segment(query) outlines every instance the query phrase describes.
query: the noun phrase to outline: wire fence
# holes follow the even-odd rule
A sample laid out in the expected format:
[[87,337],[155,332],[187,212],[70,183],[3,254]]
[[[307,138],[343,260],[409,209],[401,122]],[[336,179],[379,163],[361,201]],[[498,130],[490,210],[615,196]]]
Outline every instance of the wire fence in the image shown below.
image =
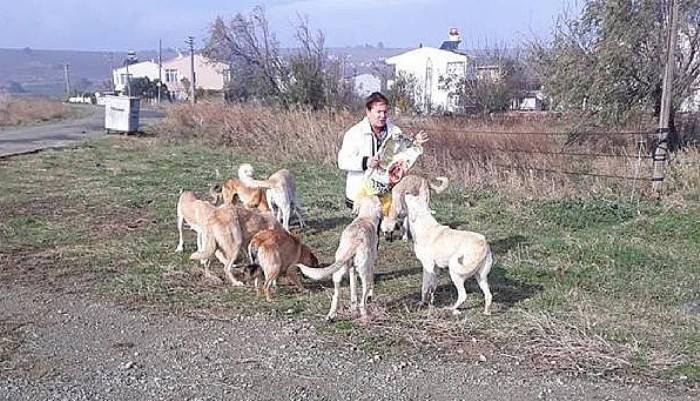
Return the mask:
[[[527,155],[537,156],[537,166],[521,164],[519,159],[506,164],[500,163],[490,163],[489,165],[500,169],[531,173],[552,174],[641,182],[652,182],[651,170],[642,172],[642,167],[649,167],[654,160],[653,149],[648,149],[648,144],[655,146],[654,142],[656,131],[627,131],[541,132],[520,130],[508,131],[499,131],[445,127],[438,128],[409,124],[404,128],[415,132],[423,131],[433,134],[438,131],[467,136],[483,136],[502,139],[511,136],[531,136],[562,137],[567,139],[559,150],[548,149],[520,149],[508,146],[497,146],[492,143],[478,144],[460,144],[455,150],[471,149],[485,154],[492,153]],[[615,170],[620,173],[612,173],[608,171],[591,171],[590,165],[586,167],[585,171],[578,171],[574,169],[561,167],[562,162],[561,158],[569,158],[573,161],[580,161],[585,158],[594,159],[606,158],[621,161]],[[626,146],[618,146],[610,151],[593,150],[594,143],[586,144],[585,140],[611,139],[616,137],[638,137],[635,142]],[[590,151],[578,149],[574,150],[561,149],[571,145],[571,138],[582,138],[583,142],[577,144],[579,148],[586,145],[590,147]],[[631,169],[636,170],[633,174],[629,174]]]

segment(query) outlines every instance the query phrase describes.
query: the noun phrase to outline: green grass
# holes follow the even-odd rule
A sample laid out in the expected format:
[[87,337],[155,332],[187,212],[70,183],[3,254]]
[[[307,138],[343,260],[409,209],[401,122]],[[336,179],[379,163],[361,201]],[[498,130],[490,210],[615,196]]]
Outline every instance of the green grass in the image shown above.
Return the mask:
[[[44,263],[60,271],[67,287],[77,277],[91,277],[90,288],[125,302],[168,307],[178,311],[197,313],[203,309],[318,321],[324,335],[339,336],[370,352],[417,352],[432,347],[448,349],[447,344],[467,346],[474,337],[485,347],[477,352],[512,355],[525,363],[573,373],[685,377],[687,383],[698,384],[698,316],[681,311],[680,305],[700,298],[700,205],[697,194],[686,194],[684,208],[669,209],[651,200],[632,204],[621,198],[598,199],[587,196],[572,199],[532,200],[510,199],[496,192],[469,193],[455,188],[432,198],[439,222],[485,234],[491,243],[496,262],[490,276],[495,305],[493,317],[482,316],[483,298],[475,283],[469,282],[467,308],[457,319],[441,309],[453,303],[457,295],[446,273],[441,274],[435,308],[417,308],[422,272],[407,243],[381,241],[372,323],[351,320],[346,310],[336,324],[319,323],[329,307],[331,282],[307,283],[310,292],[300,295],[287,286],[280,286],[274,304],[255,297],[254,290],[211,285],[202,281],[196,265],[187,258],[194,249],[194,234],[187,232],[185,254],[176,254],[175,205],[181,188],[206,196],[210,186],[233,174],[239,163],[252,162],[261,177],[284,166],[293,171],[309,228],[299,233],[323,261],[331,262],[342,229],[352,219],[343,204],[344,176],[337,168],[307,160],[280,160],[278,155],[249,155],[237,149],[209,146],[198,143],[165,144],[156,139],[111,137],[77,149],[45,152],[1,161],[0,178],[6,188],[0,196],[0,256],[13,262],[0,269],[0,279],[8,283],[18,279],[17,270]],[[347,292],[342,293],[341,305],[347,306]],[[41,275],[34,284],[42,285]]]

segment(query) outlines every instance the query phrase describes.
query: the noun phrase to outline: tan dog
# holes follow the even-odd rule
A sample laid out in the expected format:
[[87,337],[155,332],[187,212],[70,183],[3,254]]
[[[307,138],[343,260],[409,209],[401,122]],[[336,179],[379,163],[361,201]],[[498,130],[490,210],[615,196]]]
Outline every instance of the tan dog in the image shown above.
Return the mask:
[[391,203],[388,215],[384,217],[381,223],[381,230],[387,240],[393,240],[393,234],[396,230],[399,219],[403,219],[403,238],[405,242],[408,238],[408,231],[405,218],[406,214],[406,209],[404,200],[407,193],[416,196],[426,196],[425,203],[430,204],[430,190],[421,190],[424,188],[429,188],[437,193],[443,192],[448,186],[450,181],[445,177],[435,177],[435,180],[439,181],[440,185],[435,185],[425,178],[417,175],[407,175],[401,179],[401,181],[392,188]]
[[[318,260],[309,247],[305,245],[295,236],[283,230],[263,230],[255,235],[248,246],[249,258],[252,264],[245,268],[246,276],[255,279],[256,294],[259,296],[262,289],[268,301],[272,301],[270,287],[280,275],[286,276],[296,287],[301,292],[305,291],[299,277],[297,263],[316,268],[318,264]],[[264,283],[260,276],[264,274]]]
[[190,256],[190,259],[204,261],[208,260],[219,251],[223,253],[226,275],[233,285],[244,285],[233,276],[234,264],[243,248],[247,246],[254,235],[261,231],[269,229],[282,229],[278,222],[268,213],[261,213],[236,206],[224,205],[216,210],[205,223],[202,248]]
[[251,209],[256,209],[262,212],[269,212],[270,210],[266,197],[265,190],[258,188],[252,188],[246,185],[240,180],[236,178],[230,178],[224,182],[222,186],[216,186],[209,190],[216,203],[220,197],[224,205],[234,205],[236,195],[239,198],[244,207]]
[[301,214],[301,210],[296,195],[296,191],[293,176],[289,170],[285,169],[280,170],[271,175],[267,180],[255,180],[253,177],[253,167],[249,164],[244,164],[239,167],[238,177],[242,183],[252,188],[265,188],[269,189],[266,194],[268,203],[273,212],[286,230],[289,231],[289,222],[292,211],[296,214],[298,220],[301,227],[304,228],[304,222]]
[[[207,222],[216,212],[217,208],[208,202],[199,200],[193,192],[185,191],[180,196],[177,205],[177,225],[179,233],[179,241],[175,252],[182,252],[184,243],[183,238],[183,223],[187,223],[190,228],[196,233],[197,249],[201,250],[204,246]],[[215,277],[209,272],[207,259],[200,262],[204,268],[206,277]],[[217,252],[216,257],[224,264],[228,263],[223,254]]]
[[415,196],[407,194],[405,200],[408,212],[409,227],[414,243],[414,252],[423,266],[422,303],[433,302],[435,267],[448,267],[451,278],[458,292],[458,298],[455,304],[450,308],[455,315],[460,313],[458,309],[467,297],[464,285],[466,279],[474,275],[484,295],[485,301],[484,314],[489,315],[492,298],[487,278],[493,263],[492,254],[488,243],[483,235],[472,232],[452,229],[438,223],[432,215],[425,200],[425,196]]
[[372,296],[374,284],[374,268],[377,260],[378,226],[381,215],[381,207],[379,199],[375,196],[366,196],[356,203],[359,215],[345,228],[341,235],[340,243],[335,254],[335,263],[325,268],[319,269],[309,268],[301,264],[299,266],[303,274],[312,279],[318,280],[333,274],[334,292],[327,320],[331,321],[336,318],[337,312],[340,284],[345,273],[349,271],[351,299],[351,310],[355,309],[357,305],[356,283],[355,274],[358,272],[362,286],[362,297],[360,301],[360,310],[362,318],[366,317],[365,304],[368,298]]

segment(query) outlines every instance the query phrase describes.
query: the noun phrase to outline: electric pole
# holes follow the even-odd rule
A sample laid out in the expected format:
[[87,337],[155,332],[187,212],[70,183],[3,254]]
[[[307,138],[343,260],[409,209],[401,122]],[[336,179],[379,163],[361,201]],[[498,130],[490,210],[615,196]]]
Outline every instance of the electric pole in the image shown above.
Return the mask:
[[158,64],[158,73],[157,94],[157,101],[160,105],[161,101],[161,97],[162,79],[162,41],[163,40],[159,39],[159,43]]
[[64,67],[64,76],[65,82],[66,98],[69,98],[71,95],[70,74],[69,71],[69,64],[65,62]]
[[668,139],[670,115],[672,106],[673,88],[673,79],[675,60],[674,54],[675,52],[677,32],[677,24],[679,9],[679,0],[671,0],[668,27],[668,32],[666,52],[666,63],[663,84],[660,115],[658,133],[658,143],[654,153],[653,162],[652,189],[657,195],[660,192],[663,181],[665,177],[666,163],[668,148]]
[[126,64],[126,69],[127,89],[127,95],[131,97],[131,86],[130,82],[129,65],[135,55],[135,51],[128,51],[127,55]]
[[190,92],[190,96],[191,104],[194,106],[196,102],[195,95],[195,82],[194,59],[194,36],[188,36],[185,43],[189,45],[190,53]]

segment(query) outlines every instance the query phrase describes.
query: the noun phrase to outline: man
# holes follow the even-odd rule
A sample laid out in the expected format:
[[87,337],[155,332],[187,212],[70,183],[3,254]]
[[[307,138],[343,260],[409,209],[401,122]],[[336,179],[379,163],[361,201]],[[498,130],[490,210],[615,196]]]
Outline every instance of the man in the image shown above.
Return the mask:
[[[427,134],[420,132],[413,141],[402,134],[402,130],[387,120],[389,101],[385,96],[378,92],[374,92],[366,98],[365,105],[366,116],[358,123],[352,127],[345,133],[342,145],[338,155],[338,165],[340,169],[347,171],[346,186],[346,205],[351,208],[356,201],[367,192],[365,187],[374,183],[366,177],[385,166],[379,166],[383,156],[388,157],[384,152],[393,155],[414,147],[422,152],[421,145],[428,140]],[[381,183],[374,186],[373,191],[380,196],[383,205],[387,204],[390,188],[382,187]]]

